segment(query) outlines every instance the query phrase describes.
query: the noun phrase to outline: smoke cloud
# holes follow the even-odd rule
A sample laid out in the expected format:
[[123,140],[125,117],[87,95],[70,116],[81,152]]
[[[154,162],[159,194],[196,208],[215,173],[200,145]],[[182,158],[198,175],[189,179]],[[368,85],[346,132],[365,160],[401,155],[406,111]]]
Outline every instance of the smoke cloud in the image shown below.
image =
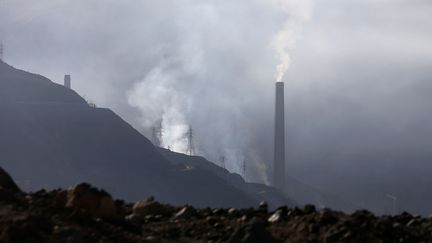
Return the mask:
[[[252,161],[257,167],[264,159],[255,155],[251,158],[246,148],[251,147],[249,141],[252,132],[236,124],[247,118],[242,116],[247,104],[243,104],[235,95],[245,95],[248,91],[247,82],[243,82],[241,78],[248,75],[245,71],[249,72],[258,67],[252,61],[238,60],[236,64],[229,61],[230,52],[243,52],[247,54],[251,50],[246,50],[241,42],[249,35],[248,30],[251,26],[236,26],[246,20],[250,13],[243,16],[232,12],[238,4],[216,4],[207,2],[188,7],[178,16],[180,37],[177,41],[177,46],[170,46],[175,51],[167,56],[129,90],[128,102],[131,106],[139,109],[142,113],[141,120],[143,129],[150,131],[152,127],[162,121],[162,132],[161,143],[163,147],[184,153],[188,150],[186,136],[189,126],[198,127],[195,138],[197,142],[196,152],[224,164],[231,170],[240,173],[244,160]],[[269,10],[274,10],[275,18],[288,19],[274,25],[282,30],[276,33],[275,37],[267,36],[269,42],[261,41],[261,46],[255,43],[257,49],[264,49],[273,45],[281,62],[278,66],[278,80],[281,80],[289,65],[289,51],[293,49],[300,36],[302,24],[311,16],[311,2],[296,0],[279,0],[268,5]],[[239,73],[237,80],[217,77],[231,70]],[[217,126],[217,131],[224,131],[216,136],[211,130],[202,128]],[[217,33],[212,33],[215,24],[222,26]],[[200,23],[191,23],[192,18],[200,19]],[[266,180],[265,173],[261,173],[261,180]],[[205,91],[209,86],[213,86],[210,93]],[[265,2],[257,1],[251,5],[263,4]],[[196,91],[205,92],[205,96],[201,95]],[[230,89],[232,93],[226,92],[226,88]],[[215,61],[221,68],[215,67]],[[234,85],[230,83],[238,83],[242,85]],[[216,39],[222,43],[215,43]],[[219,120],[218,117],[227,117]]]
[[277,70],[276,81],[280,83],[283,79],[285,74],[288,70],[291,62],[290,53],[295,47],[296,44],[301,37],[301,34],[304,23],[311,18],[312,10],[312,1],[310,0],[303,1],[293,0],[279,0],[278,4],[282,10],[286,13],[287,19],[284,25],[282,30],[278,32],[274,40],[273,45],[280,62],[277,66]]
[[[187,101],[189,98],[186,94],[182,94],[172,88],[175,81],[176,77],[164,70],[164,67],[156,67],[154,70],[150,71],[142,81],[135,84],[129,92],[128,101],[130,105],[139,109],[144,114],[141,118],[142,126],[150,131],[153,128],[159,129],[163,128],[160,140],[160,146],[171,149],[175,151],[187,152],[186,134],[188,126],[185,116],[187,112]],[[155,127],[161,122],[161,128]]]

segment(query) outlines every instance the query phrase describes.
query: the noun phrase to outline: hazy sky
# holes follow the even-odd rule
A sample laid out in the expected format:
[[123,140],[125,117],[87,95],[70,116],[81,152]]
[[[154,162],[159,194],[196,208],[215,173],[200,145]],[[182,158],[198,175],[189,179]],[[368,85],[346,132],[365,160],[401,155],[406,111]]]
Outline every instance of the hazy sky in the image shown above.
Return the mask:
[[428,151],[432,135],[430,110],[432,79],[432,3],[428,0],[343,0],[289,1],[288,9],[284,9],[278,0],[244,0],[228,1],[196,0],[134,0],[126,1],[104,0],[37,0],[2,0],[0,4],[0,32],[6,49],[5,58],[7,62],[17,67],[47,76],[54,81],[61,83],[65,72],[72,75],[74,89],[100,106],[111,108],[148,136],[150,125],[162,117],[165,122],[165,145],[185,150],[180,139],[190,123],[195,130],[197,151],[217,162],[223,154],[229,159],[228,168],[236,172],[240,171],[241,162],[245,159],[250,163],[249,179],[263,181],[272,156],[273,110],[274,83],[279,59],[274,49],[275,36],[286,27],[298,41],[289,45],[291,65],[285,78],[287,97],[287,125],[289,164],[289,174],[317,184],[331,183],[310,172],[311,168],[326,168],[334,173],[333,163],[342,163],[348,172],[357,161],[345,161],[346,156],[364,157],[396,152],[412,153]]

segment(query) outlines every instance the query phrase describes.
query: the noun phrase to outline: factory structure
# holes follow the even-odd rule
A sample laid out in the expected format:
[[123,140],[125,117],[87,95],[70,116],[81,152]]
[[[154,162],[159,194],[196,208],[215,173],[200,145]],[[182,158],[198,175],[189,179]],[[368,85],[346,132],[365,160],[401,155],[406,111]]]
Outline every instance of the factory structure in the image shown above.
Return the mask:
[[71,75],[68,75],[68,74],[64,76],[64,86],[67,88],[71,89]]
[[281,191],[284,191],[286,179],[285,170],[285,116],[284,93],[284,82],[276,82],[275,108],[275,116],[274,139],[274,150],[273,173],[273,186]]

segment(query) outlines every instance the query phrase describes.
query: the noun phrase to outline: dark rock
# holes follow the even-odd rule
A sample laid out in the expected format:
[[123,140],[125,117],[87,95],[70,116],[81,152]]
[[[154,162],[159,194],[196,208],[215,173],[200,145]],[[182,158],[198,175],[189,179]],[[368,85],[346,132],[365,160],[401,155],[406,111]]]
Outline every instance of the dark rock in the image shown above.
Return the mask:
[[143,216],[142,218],[141,216],[134,214],[130,214],[132,215],[129,215],[125,217],[125,221],[135,226],[139,226],[143,224],[144,222]]
[[277,223],[282,221],[284,217],[283,213],[281,212],[283,211],[278,210],[272,214],[268,219],[268,222],[273,223]]
[[82,231],[78,228],[66,226],[64,227],[55,227],[54,232],[54,238],[57,242],[74,243],[82,243],[84,242],[84,238],[82,234]]
[[156,201],[155,201],[153,197],[152,197],[136,202],[133,207],[133,214],[144,217],[148,215],[161,215],[168,216],[173,213],[172,212],[169,207],[166,206]]
[[146,242],[160,242],[160,239],[158,237],[154,236],[147,236],[145,239]]
[[68,190],[67,194],[67,198],[66,207],[76,208],[79,209],[84,210],[93,215],[97,217],[110,218],[116,218],[116,207],[114,202],[111,196],[107,192],[91,187],[91,185],[84,183],[72,187]]
[[178,212],[174,215],[175,220],[176,219],[189,219],[195,216],[196,216],[196,211],[193,207],[187,206],[183,208]]
[[410,220],[414,218],[413,217],[410,213],[406,212],[403,212],[402,214],[395,216],[395,220],[400,223],[405,225],[410,221],[412,221]]
[[306,214],[310,214],[316,212],[316,207],[313,205],[305,205],[303,209],[304,213]]
[[276,241],[271,234],[267,231],[265,227],[265,223],[261,220],[255,219],[252,222],[236,230],[232,235],[228,241],[230,243],[262,243],[260,242],[271,243],[276,242]]
[[340,227],[332,227],[325,233],[324,238],[324,242],[335,242],[341,240],[346,233],[347,233],[345,229],[346,228]]
[[337,222],[338,221],[338,217],[331,211],[327,209],[325,209],[320,212],[319,220],[320,224],[326,225],[327,224],[333,224]]
[[419,222],[417,219],[413,219],[409,221],[406,225],[408,227],[414,226],[420,223]]
[[309,227],[309,232],[314,233],[318,233],[320,227],[316,224],[310,224]]
[[303,211],[296,207],[295,208],[291,210],[288,212],[288,216],[298,216],[303,214]]
[[222,215],[223,214],[223,210],[219,208],[214,209],[212,210],[212,214],[217,215]]
[[268,218],[268,222],[273,223],[281,222],[282,221],[287,218],[288,210],[288,209],[285,205],[284,207],[280,207]]
[[264,201],[260,203],[259,206],[259,211],[267,213],[268,211],[268,203]]
[[239,220],[239,222],[243,222],[242,223],[246,222],[250,219],[248,215],[243,215]]
[[307,228],[307,224],[305,222],[301,222],[297,225],[297,229],[296,229],[298,233],[303,233],[305,232]]
[[215,217],[209,216],[205,219],[206,221],[207,222],[212,225],[216,223],[217,221],[217,219]]
[[287,215],[288,211],[288,207],[287,206],[284,206],[277,208],[276,212],[277,211],[281,211],[282,214]]
[[0,167],[0,188],[1,190],[5,190],[11,192],[19,192],[21,191],[12,178],[7,172]]
[[392,226],[394,228],[400,228],[401,226],[401,224],[396,222],[397,223],[393,223]]
[[363,221],[375,219],[376,217],[370,212],[366,210],[358,210],[353,213],[352,216],[354,219]]
[[228,210],[228,215],[231,216],[237,216],[239,213],[237,209],[233,208],[232,208]]

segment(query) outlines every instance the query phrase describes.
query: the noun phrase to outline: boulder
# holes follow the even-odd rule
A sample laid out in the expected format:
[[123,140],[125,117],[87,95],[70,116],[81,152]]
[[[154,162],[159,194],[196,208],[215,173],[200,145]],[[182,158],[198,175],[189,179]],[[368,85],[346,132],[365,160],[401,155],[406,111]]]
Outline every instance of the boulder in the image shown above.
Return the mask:
[[260,212],[267,213],[268,211],[268,203],[264,201],[260,203],[258,209]]
[[155,201],[153,197],[151,197],[146,199],[138,201],[134,204],[133,209],[133,214],[136,215],[140,216],[155,215],[160,215],[167,216],[172,214],[171,209],[166,206],[156,201]]
[[277,223],[282,221],[286,218],[288,210],[289,209],[285,206],[281,207],[280,207],[268,218],[268,222],[271,223]]
[[67,195],[66,207],[76,208],[79,209],[84,210],[96,217],[109,218],[115,218],[117,212],[115,204],[110,194],[109,194],[103,190],[100,190],[91,186],[91,185],[84,183],[76,185],[68,190]]
[[196,216],[197,212],[196,211],[193,207],[187,206],[183,208],[180,211],[175,214],[174,218],[177,219],[182,219],[186,220],[191,218],[195,216]]
[[318,221],[321,225],[328,225],[335,224],[339,219],[336,214],[332,211],[328,209],[325,209],[321,211],[319,216]]
[[236,230],[232,235],[228,241],[230,243],[257,243],[261,242],[272,243],[277,241],[273,238],[273,237],[266,229],[265,224],[264,222],[260,220],[255,218],[254,220],[242,227]]
[[315,213],[316,211],[316,207],[313,205],[308,205],[310,204],[306,205],[305,205],[303,209],[304,213],[307,214]]
[[283,219],[283,215],[281,211],[277,211],[275,212],[268,218],[268,222],[271,223],[277,223],[282,221]]
[[230,208],[228,211],[228,216],[234,217],[238,216],[239,213],[237,209],[235,208]]
[[82,230],[77,227],[65,226],[61,227],[57,226],[58,227],[54,227],[53,237],[55,241],[59,242],[84,243],[84,238]]

